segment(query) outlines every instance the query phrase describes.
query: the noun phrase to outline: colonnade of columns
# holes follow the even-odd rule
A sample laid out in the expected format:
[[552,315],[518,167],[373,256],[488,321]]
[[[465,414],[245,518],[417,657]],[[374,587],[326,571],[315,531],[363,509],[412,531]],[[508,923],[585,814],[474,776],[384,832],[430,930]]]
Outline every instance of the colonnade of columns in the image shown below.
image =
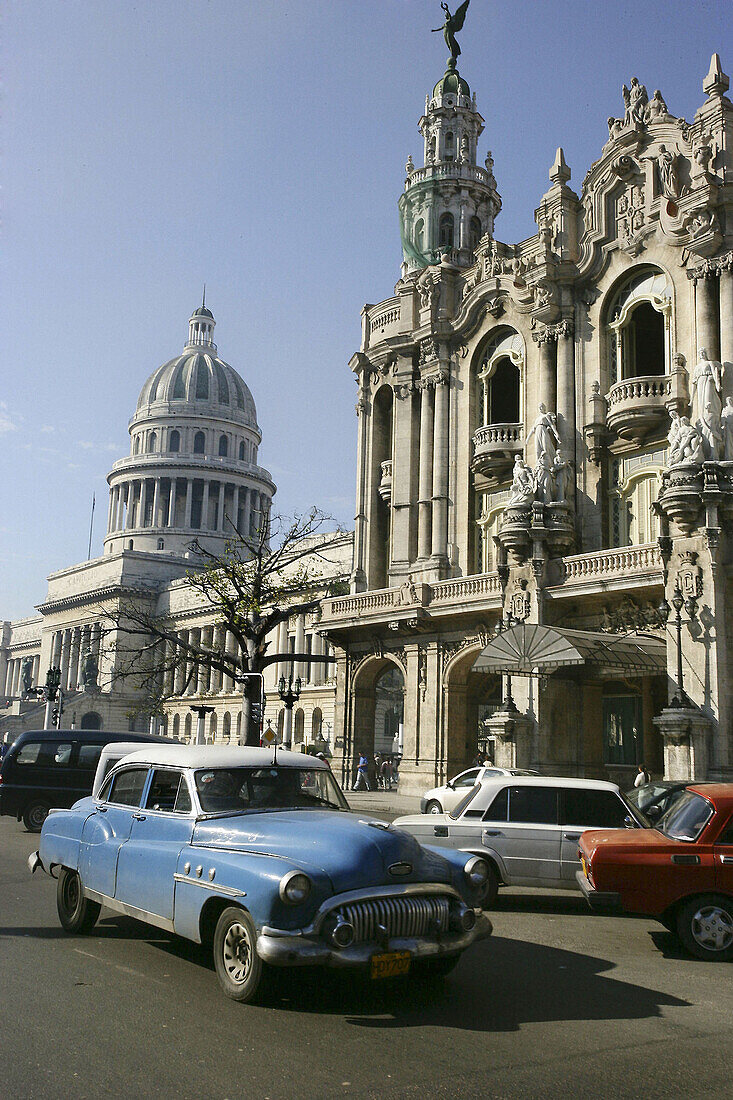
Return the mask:
[[733,395],[733,251],[706,261],[688,270],[688,277],[693,281],[696,337],[695,354],[699,348],[706,348],[709,359],[721,361],[723,365],[723,398]]
[[241,687],[232,676],[195,659],[187,650],[188,646],[213,650],[241,657],[241,651],[231,632],[221,625],[213,625],[177,631],[178,642],[166,641],[162,666],[162,688],[165,695],[196,695],[241,692]]
[[[292,630],[288,622],[281,622],[277,629],[275,652],[280,653],[310,653],[314,656],[326,656],[331,654],[326,639],[315,629],[311,632],[306,631],[306,614],[300,614],[294,617],[294,626]],[[293,661],[282,658],[275,667],[275,677],[276,681],[283,675],[286,679],[292,675],[294,679],[299,676],[304,684],[315,686],[322,684],[333,675],[331,662],[321,662]]]
[[21,677],[22,667],[25,660],[30,656],[32,660],[32,686],[39,686],[40,664],[40,654],[30,655],[29,654],[13,658],[8,657],[5,663],[4,674],[2,681],[2,693],[5,698],[11,698],[21,695],[23,688]]
[[244,485],[233,484],[213,477],[200,478],[155,476],[150,478],[134,478],[114,484],[110,489],[107,528],[108,534],[142,528],[190,528],[231,533],[231,528],[225,520],[225,513],[244,536],[252,534],[260,525],[262,513],[268,514],[271,506],[270,497],[263,492]]

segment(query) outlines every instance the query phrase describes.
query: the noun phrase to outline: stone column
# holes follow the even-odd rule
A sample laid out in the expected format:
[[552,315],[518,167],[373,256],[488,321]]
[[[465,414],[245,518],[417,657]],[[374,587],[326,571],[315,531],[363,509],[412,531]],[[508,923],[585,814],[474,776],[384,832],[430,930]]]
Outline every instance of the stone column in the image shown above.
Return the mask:
[[[209,649],[213,649],[214,645],[214,630],[213,626],[208,626],[203,629],[202,636],[202,642],[203,646]],[[204,668],[203,688],[201,690],[207,692],[211,691],[213,672],[211,666],[207,664]]]
[[[278,624],[277,631],[277,652],[282,654],[288,652],[288,626],[287,621],[283,621]],[[275,674],[277,680],[282,676],[287,676],[287,663],[284,659],[280,659],[277,664]]]
[[[213,643],[213,647],[222,653],[225,645],[225,631],[222,626],[218,625],[214,628]],[[210,690],[215,694],[220,694],[222,687],[222,673],[220,669],[212,669],[212,673],[210,685]]]
[[433,500],[432,523],[432,555],[436,558],[444,559],[447,565],[448,499],[449,434],[449,413],[450,377],[446,369],[436,377],[433,458]]
[[251,502],[252,490],[248,487],[243,487],[244,498],[242,520],[240,531],[244,538],[249,538],[249,529],[251,509]]
[[52,654],[51,665],[55,667],[61,667],[61,662],[63,642],[63,631],[55,631],[52,649]]
[[[196,680],[196,688],[197,694],[202,694],[206,691],[207,685],[207,678],[208,668],[203,661],[199,661],[197,665]],[[198,630],[197,644],[202,647],[205,643],[205,639],[206,629],[202,628]]]
[[115,490],[110,487],[109,494],[108,514],[107,525],[107,533],[111,532],[113,528],[112,525],[113,521],[115,498]]
[[163,525],[159,523],[160,503],[160,497],[161,479],[157,475],[154,480],[153,502],[152,511],[152,522],[151,527],[156,528]]
[[186,483],[186,496],[185,503],[184,526],[186,529],[190,529],[191,525],[192,502],[193,484],[193,479],[188,476]]
[[223,533],[224,527],[224,516],[225,494],[226,485],[224,481],[219,481],[219,492],[217,508],[217,513],[216,530]]
[[[295,640],[295,653],[303,653],[305,649],[305,616],[301,613],[296,617]],[[306,676],[305,671],[305,664],[301,661],[297,661],[295,664],[294,674],[296,678],[300,677],[305,680]]]
[[79,658],[79,654],[81,638],[81,631],[78,627],[73,629],[71,640],[67,691],[72,692],[77,691],[78,680]]
[[431,380],[424,379],[420,381],[421,396],[419,473],[418,526],[418,558],[423,560],[429,557],[431,550],[433,471],[433,439],[434,427],[433,388]]
[[201,513],[201,521],[200,526],[202,530],[209,530],[209,498],[210,484],[208,479],[204,479],[203,486],[203,491]]
[[576,418],[575,413],[575,366],[574,343],[574,326],[571,321],[565,320],[558,325],[557,350],[557,401],[558,427],[566,455],[570,460],[575,461]]
[[[183,693],[187,662],[185,651],[180,644],[177,648],[176,659],[175,682],[175,694],[180,695]],[[179,636],[182,642],[186,641],[188,636],[188,632],[183,630],[179,632]]]
[[556,340],[555,334],[551,330],[547,329],[536,336],[539,354],[539,386],[540,402],[544,404],[549,412],[556,412],[557,401]]
[[128,530],[132,528],[134,524],[134,513],[135,509],[134,504],[134,493],[135,481],[128,481],[126,485],[127,512],[126,516],[125,529]]
[[239,517],[240,495],[240,487],[236,484],[233,488],[233,491],[231,521],[235,528],[239,528]]
[[720,360],[720,347],[718,309],[718,283],[714,270],[705,265],[704,269],[698,268],[688,272],[689,277],[693,278],[695,287],[695,310],[697,346],[694,350],[694,361],[697,361],[697,350],[705,347],[711,360]]
[[64,630],[63,635],[60,666],[61,674],[60,686],[66,692],[67,686],[69,673],[69,669],[71,645],[71,630]]
[[733,396],[733,252],[726,255],[720,263],[720,281],[719,285],[720,297],[720,356],[723,370],[722,389],[722,398],[724,403],[726,397]]
[[[225,653],[230,654],[234,652],[234,640],[230,631],[226,630],[225,635]],[[234,685],[234,681],[231,675],[226,674],[223,676],[222,689],[226,693],[233,691]]]
[[170,489],[168,503],[168,507],[167,526],[170,528],[175,526],[176,497],[177,489],[177,480],[174,478],[170,478]]
[[33,657],[33,686],[39,686],[40,678],[40,654]]

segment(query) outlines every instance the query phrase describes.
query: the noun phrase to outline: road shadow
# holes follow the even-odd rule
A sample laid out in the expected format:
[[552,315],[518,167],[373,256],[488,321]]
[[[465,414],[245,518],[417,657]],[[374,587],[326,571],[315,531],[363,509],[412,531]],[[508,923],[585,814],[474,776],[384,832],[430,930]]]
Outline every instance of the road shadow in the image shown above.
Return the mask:
[[[548,915],[590,917],[595,916],[582,895],[571,892],[554,894],[548,893],[515,894],[500,889],[497,899],[487,911],[490,914],[496,912],[521,913],[539,913]],[[648,919],[634,914],[618,913],[619,919]],[[613,914],[601,914],[606,917]]]
[[705,965],[713,965],[717,966],[726,961],[730,964],[733,960],[709,960],[699,959],[687,952],[676,935],[664,929],[649,932],[650,938],[657,949],[665,959]]

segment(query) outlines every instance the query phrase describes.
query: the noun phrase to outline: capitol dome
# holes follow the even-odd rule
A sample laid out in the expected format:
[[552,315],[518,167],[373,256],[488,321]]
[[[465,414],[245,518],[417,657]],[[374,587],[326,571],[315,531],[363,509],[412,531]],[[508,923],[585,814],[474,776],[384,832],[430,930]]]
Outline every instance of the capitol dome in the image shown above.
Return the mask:
[[116,462],[109,474],[110,500],[106,551],[139,550],[177,554],[187,553],[194,538],[204,541],[213,551],[237,531],[246,538],[253,536],[269,513],[275,486],[268,471],[258,465],[258,449],[262,439],[252,393],[237,372],[219,357],[213,335],[216,321],[204,303],[190,316],[188,340],[181,354],[156,369],[144,383],[129,425],[131,440],[130,455]]

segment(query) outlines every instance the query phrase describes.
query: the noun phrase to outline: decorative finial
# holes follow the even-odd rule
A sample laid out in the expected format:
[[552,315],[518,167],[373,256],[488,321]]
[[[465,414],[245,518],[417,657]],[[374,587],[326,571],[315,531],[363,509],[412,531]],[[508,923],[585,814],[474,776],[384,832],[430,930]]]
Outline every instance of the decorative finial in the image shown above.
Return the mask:
[[558,147],[556,153],[554,162],[549,173],[549,178],[551,182],[563,185],[571,178],[571,170],[566,164],[562,147]]
[[203,285],[202,304],[202,308],[205,308],[205,303],[206,285],[204,281]]
[[716,96],[724,96],[729,87],[730,83],[729,77],[722,71],[719,54],[715,53],[712,56],[709,71],[703,82],[703,90],[709,97]]
[[433,33],[443,31],[445,41],[450,51],[449,65],[452,60],[454,66],[457,57],[461,54],[461,50],[455,38],[455,33],[462,30],[470,0],[465,0],[456,10],[452,16],[446,3],[441,3],[441,7],[446,15],[445,23],[441,27],[432,29]]

